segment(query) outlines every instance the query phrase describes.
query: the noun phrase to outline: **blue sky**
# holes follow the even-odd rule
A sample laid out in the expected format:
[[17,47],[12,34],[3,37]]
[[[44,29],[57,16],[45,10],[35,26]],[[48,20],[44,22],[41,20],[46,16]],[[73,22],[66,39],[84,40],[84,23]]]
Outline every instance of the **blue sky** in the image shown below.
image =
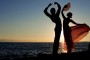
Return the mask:
[[[58,2],[61,6],[62,7],[69,2],[71,3],[71,7],[69,11],[73,13],[73,17],[72,19],[76,22],[81,23],[85,23],[89,25],[90,26],[90,0],[0,0],[0,39],[7,39],[4,41],[15,41],[19,42],[18,41],[22,42],[23,41],[36,42],[40,41],[42,42],[47,41],[45,42],[52,41],[53,41],[54,35],[54,23],[52,23],[50,19],[43,13],[43,11],[45,8],[49,3]],[[88,39],[86,40],[89,40],[89,37],[85,38],[87,39],[84,39],[84,40]],[[59,17],[62,19],[63,22],[62,16]],[[90,36],[90,32],[88,35]],[[65,13],[67,13],[66,11]]]

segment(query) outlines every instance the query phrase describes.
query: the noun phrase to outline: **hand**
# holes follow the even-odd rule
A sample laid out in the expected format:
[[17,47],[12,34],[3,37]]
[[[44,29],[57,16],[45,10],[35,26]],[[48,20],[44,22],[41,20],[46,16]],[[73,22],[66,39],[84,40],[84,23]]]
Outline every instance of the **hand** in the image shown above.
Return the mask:
[[56,2],[54,2],[54,4],[59,4]]
[[65,5],[64,8],[67,8],[67,5]]
[[47,6],[51,6],[52,4],[51,3]]
[[77,23],[76,25],[83,25],[81,24]]

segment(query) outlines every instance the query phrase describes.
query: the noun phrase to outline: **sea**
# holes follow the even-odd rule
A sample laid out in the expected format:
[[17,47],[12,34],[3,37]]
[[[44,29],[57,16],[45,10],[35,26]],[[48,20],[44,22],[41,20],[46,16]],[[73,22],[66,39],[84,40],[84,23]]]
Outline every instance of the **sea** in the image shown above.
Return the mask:
[[[13,57],[17,57],[17,56],[22,57],[25,56],[23,57],[27,56],[26,57],[34,56],[35,57],[39,54],[52,54],[52,50],[53,44],[52,42],[0,42],[0,58],[5,57],[11,56]],[[88,49],[89,42],[77,42],[79,43],[75,43],[75,48],[74,52],[77,52],[89,50]],[[59,53],[62,53],[62,50],[61,52],[62,48],[60,46],[59,51]]]

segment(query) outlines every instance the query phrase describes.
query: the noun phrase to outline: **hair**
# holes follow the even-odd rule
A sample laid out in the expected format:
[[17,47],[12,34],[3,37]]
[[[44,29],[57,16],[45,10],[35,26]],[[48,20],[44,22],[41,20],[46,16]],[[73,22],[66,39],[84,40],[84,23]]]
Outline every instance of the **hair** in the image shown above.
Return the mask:
[[68,11],[67,16],[69,16],[69,17],[73,15],[70,11],[69,13]]

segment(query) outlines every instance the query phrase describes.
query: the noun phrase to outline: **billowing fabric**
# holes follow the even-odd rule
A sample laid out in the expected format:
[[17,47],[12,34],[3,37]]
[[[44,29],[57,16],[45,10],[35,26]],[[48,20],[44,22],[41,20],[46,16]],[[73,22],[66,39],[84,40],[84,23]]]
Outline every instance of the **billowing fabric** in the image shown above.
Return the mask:
[[68,11],[70,9],[71,5],[70,1],[68,4],[67,2],[65,9],[64,7],[64,11]]
[[[89,32],[90,31],[90,27],[86,24],[80,24],[76,26],[72,26],[70,27],[71,29],[71,33],[72,39],[74,43],[77,42],[78,42],[84,38]],[[67,50],[66,43],[64,45],[64,50]],[[73,46],[72,48],[74,48]]]

